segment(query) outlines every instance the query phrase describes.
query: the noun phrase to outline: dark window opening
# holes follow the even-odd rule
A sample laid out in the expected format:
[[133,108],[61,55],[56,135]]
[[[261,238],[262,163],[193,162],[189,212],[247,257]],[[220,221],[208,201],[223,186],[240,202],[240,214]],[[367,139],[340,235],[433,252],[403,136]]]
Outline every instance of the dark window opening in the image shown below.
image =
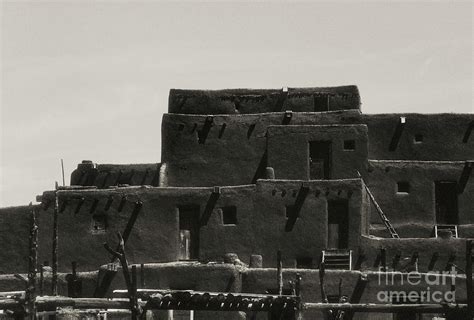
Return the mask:
[[436,224],[447,224],[458,225],[458,201],[457,186],[457,182],[453,181],[439,181],[435,183],[435,197],[436,219]]
[[[408,296],[408,293],[402,292],[403,293],[392,294],[390,298],[391,298],[391,303],[394,304],[412,304],[421,303],[422,299],[421,300],[421,294],[420,297]],[[420,313],[419,316],[416,312],[412,312],[409,311],[405,312],[400,312],[392,314],[394,315],[393,319],[396,320],[417,320],[422,318],[422,316]]]
[[346,249],[348,246],[349,238],[348,207],[348,200],[336,200],[334,201],[328,201],[328,219],[327,242],[328,242],[327,249]]
[[237,223],[237,214],[236,207],[234,206],[230,206],[221,208],[222,210],[222,220],[224,225],[236,225]]
[[199,240],[200,224],[199,226],[200,211],[199,206],[184,206],[179,208],[179,230],[180,252],[179,259],[184,260],[195,259],[199,259]]
[[299,269],[312,269],[313,267],[313,259],[310,257],[297,257],[296,260],[296,268]]
[[409,193],[410,191],[410,186],[409,182],[403,181],[399,181],[401,182],[397,182],[397,193]]
[[314,98],[314,111],[317,112],[329,111],[329,95],[315,95]]
[[106,231],[107,227],[107,216],[103,214],[94,214],[92,217],[92,232],[95,233],[102,233]]
[[344,150],[355,150],[355,140],[344,140]]
[[310,179],[314,180],[321,179],[331,179],[331,141],[310,141],[309,144],[309,155]]
[[415,143],[422,143],[423,141],[423,135],[421,134],[415,134],[414,139]]

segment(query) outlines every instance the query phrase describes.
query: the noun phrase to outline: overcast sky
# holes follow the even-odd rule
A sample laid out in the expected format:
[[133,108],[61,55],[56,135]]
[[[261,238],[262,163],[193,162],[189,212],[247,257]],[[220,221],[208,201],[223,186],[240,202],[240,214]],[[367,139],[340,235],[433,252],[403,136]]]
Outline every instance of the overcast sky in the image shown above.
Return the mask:
[[473,112],[472,5],[468,2],[410,2],[395,4],[389,2],[369,3],[339,2],[335,4],[321,3],[222,3],[94,2],[73,1],[53,2],[1,2],[1,121],[0,206],[21,205],[34,200],[36,195],[53,188],[55,180],[61,181],[60,158],[64,158],[68,183],[70,173],[82,159],[89,159],[99,163],[147,163],[160,161],[160,126],[162,114],[166,112],[168,89],[173,88],[270,88],[356,84],[360,89],[364,113],[406,112]]

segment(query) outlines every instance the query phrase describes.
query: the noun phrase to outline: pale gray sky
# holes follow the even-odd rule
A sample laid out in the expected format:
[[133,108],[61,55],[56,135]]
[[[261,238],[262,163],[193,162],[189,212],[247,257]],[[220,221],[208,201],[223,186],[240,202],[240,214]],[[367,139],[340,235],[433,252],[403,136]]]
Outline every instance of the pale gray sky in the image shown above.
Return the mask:
[[238,87],[269,88],[357,84],[360,90],[365,113],[406,112],[473,112],[473,52],[472,48],[473,8],[471,2],[393,2],[281,3],[223,3],[95,2],[74,1],[38,2],[11,2],[1,1],[1,121],[0,206],[27,204],[45,189],[53,189],[55,179],[61,181],[60,158],[64,158],[68,182],[70,173],[83,158],[100,163],[135,163],[160,161],[160,132],[161,116],[167,110],[167,96],[169,88],[233,88]]

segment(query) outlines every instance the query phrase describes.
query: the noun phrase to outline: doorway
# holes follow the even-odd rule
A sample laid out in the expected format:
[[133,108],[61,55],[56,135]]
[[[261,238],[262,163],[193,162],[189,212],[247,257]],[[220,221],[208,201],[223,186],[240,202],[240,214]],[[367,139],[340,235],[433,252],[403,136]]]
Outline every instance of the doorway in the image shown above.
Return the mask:
[[179,208],[179,238],[180,248],[179,259],[182,260],[199,259],[199,233],[200,229],[199,226],[200,210],[199,206],[184,206]]
[[314,111],[316,112],[320,112],[329,111],[329,95],[323,95],[325,94],[321,95],[315,95],[314,98]]
[[331,175],[331,141],[309,141],[309,160],[310,176],[310,180],[330,179]]
[[436,181],[435,184],[435,200],[436,220],[436,224],[458,225],[458,205],[457,186],[457,182],[453,181]]
[[335,200],[333,201],[328,201],[328,218],[327,249],[347,249],[348,247],[349,228],[348,217],[348,200]]

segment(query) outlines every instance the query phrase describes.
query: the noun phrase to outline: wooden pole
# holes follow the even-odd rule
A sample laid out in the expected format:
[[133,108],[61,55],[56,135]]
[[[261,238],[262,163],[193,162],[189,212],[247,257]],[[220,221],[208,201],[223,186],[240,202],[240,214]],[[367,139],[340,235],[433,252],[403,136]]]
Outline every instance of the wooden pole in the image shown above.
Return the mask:
[[[127,260],[125,255],[124,246],[124,240],[121,234],[117,233],[119,241],[118,247],[117,251],[112,250],[105,242],[104,247],[112,256],[120,261],[122,267],[122,271],[128,292],[129,296],[129,307],[132,313],[132,320],[136,320],[138,312],[137,308],[136,299],[136,294],[133,293],[137,291],[136,286],[136,267],[132,269],[132,276],[131,278]],[[134,285],[133,280],[135,283]]]
[[42,263],[40,266],[40,272],[39,289],[39,295],[42,296],[44,295],[44,271],[43,269],[44,265]]
[[302,306],[303,310],[340,310],[358,312],[388,313],[414,312],[420,314],[427,313],[444,313],[450,310],[467,310],[467,304],[362,304],[340,303],[303,303]]
[[61,159],[61,163],[62,177],[63,186],[65,186],[65,177],[64,168],[64,164],[63,159]]
[[36,292],[36,283],[37,263],[38,229],[36,222],[36,210],[30,201],[29,207],[31,216],[29,242],[29,253],[28,276],[28,284],[26,292],[27,307],[27,311],[28,319],[33,320],[36,318],[35,302]]
[[467,240],[466,243],[466,281],[468,309],[468,315],[472,317],[474,317],[474,302],[473,281],[473,267],[472,262],[473,258],[472,253],[473,245],[473,241],[471,240]]
[[141,288],[145,288],[145,279],[144,268],[144,264],[142,264],[144,263],[140,264],[140,286]]
[[381,270],[382,272],[386,272],[387,271],[386,264],[386,250],[385,248],[381,248],[380,250],[381,258]]
[[55,201],[53,217],[53,228],[52,251],[52,278],[51,282],[52,290],[52,295],[57,295],[58,293],[57,285],[58,277],[58,220],[59,205],[58,194],[58,184],[56,181],[55,186]]
[[131,292],[130,299],[132,306],[131,312],[132,314],[132,320],[137,320],[138,314],[138,308],[137,287],[137,270],[135,265],[132,265],[131,274]]
[[282,255],[280,250],[278,250],[277,253],[277,277],[278,291],[278,295],[282,295],[283,293],[283,283],[282,264]]

